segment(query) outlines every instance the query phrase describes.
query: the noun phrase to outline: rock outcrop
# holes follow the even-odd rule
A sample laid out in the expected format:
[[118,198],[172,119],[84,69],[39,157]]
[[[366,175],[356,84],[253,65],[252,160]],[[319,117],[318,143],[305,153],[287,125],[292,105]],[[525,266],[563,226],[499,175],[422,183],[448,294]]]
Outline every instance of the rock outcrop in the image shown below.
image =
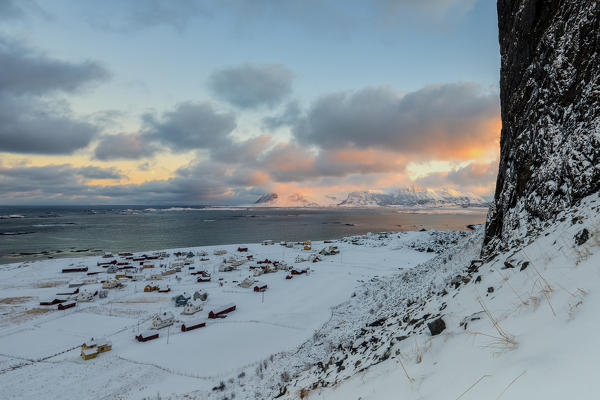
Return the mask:
[[600,190],[600,2],[593,0],[498,0],[499,34],[501,57],[501,73],[500,88],[502,124],[500,165],[494,203],[490,209],[487,222],[484,253],[509,245],[519,244],[526,235],[534,233],[558,212],[577,203],[582,198]]

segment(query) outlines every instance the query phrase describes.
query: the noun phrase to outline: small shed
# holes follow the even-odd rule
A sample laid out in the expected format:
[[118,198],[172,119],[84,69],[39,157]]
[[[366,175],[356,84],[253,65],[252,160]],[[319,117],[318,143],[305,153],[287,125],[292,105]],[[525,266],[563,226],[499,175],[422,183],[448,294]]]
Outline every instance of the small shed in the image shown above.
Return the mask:
[[140,342],[144,342],[156,339],[159,337],[159,333],[157,332],[145,332],[141,333],[134,337]]
[[57,309],[60,310],[64,310],[75,307],[76,306],[76,302],[70,302],[72,303],[58,304]]
[[206,326],[206,322],[202,320],[198,320],[194,321],[189,321],[181,325],[181,332],[185,332],[196,329],[201,328]]
[[88,271],[88,267],[76,267],[74,268],[64,268],[62,269],[62,273],[69,273],[82,272],[86,272]]
[[223,317],[227,314],[231,312],[236,310],[236,305],[233,303],[231,303],[226,305],[218,307],[213,308],[208,314],[208,318],[213,319],[221,317]]
[[96,348],[89,348],[83,349],[82,347],[81,354],[82,359],[87,360],[89,360],[97,357],[98,353],[98,352]]
[[254,292],[265,292],[267,289],[267,284],[262,284],[262,283],[255,286],[254,287]]

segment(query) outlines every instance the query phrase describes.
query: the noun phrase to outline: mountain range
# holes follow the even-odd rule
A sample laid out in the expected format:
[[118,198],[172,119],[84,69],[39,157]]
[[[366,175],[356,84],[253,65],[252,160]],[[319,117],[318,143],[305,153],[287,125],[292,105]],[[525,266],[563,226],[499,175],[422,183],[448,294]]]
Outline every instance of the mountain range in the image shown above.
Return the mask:
[[390,193],[386,193],[378,191],[358,191],[349,193],[343,201],[333,196],[329,196],[323,201],[314,201],[300,194],[295,194],[285,197],[280,196],[276,193],[267,193],[261,196],[253,205],[258,206],[283,207],[372,207],[391,206],[424,208],[445,207],[486,207],[489,203],[483,198],[475,194],[449,189],[426,189],[414,185],[397,189]]

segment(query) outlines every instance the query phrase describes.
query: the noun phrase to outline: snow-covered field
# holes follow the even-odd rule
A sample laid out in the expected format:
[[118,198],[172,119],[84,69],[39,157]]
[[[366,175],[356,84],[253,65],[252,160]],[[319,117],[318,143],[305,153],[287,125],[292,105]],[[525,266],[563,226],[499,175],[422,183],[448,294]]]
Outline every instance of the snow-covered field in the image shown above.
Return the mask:
[[[79,289],[94,292],[101,289],[101,281],[115,277],[96,263],[109,260],[96,257],[0,265],[0,398],[58,399],[71,398],[134,398],[192,392],[209,394],[215,384],[233,377],[255,374],[255,368],[276,353],[289,354],[313,337],[316,331],[332,317],[332,307],[350,298],[363,283],[372,279],[390,276],[430,259],[435,253],[426,251],[429,243],[438,244],[447,239],[456,240],[462,236],[456,233],[410,232],[398,234],[362,236],[332,243],[314,242],[310,251],[297,244],[292,248],[279,245],[246,244],[170,250],[166,258],[151,261],[156,265],[165,264],[167,268],[150,268],[137,273],[130,270],[120,271],[132,275],[142,273],[147,279],[135,281],[123,278],[124,288],[109,289],[106,299],[95,296],[93,302],[78,302],[76,307],[61,311],[55,306],[41,306],[40,301],[52,299],[59,293],[70,292],[69,283],[97,278],[97,283],[86,284]],[[253,273],[249,268],[265,258],[285,263],[299,270],[309,267],[309,273],[284,279],[291,272],[282,270],[253,278],[269,287],[263,294],[237,285]],[[181,272],[151,281],[171,289],[170,293],[144,292],[144,286],[151,282],[150,275],[165,271],[175,261],[174,251],[192,252],[191,267],[185,264]],[[203,310],[192,316],[181,315],[182,307],[176,307],[171,297],[184,293],[192,294],[198,290],[209,294]],[[166,311],[172,312],[177,320],[173,326],[160,329],[158,339],[142,343],[133,338],[139,333],[150,329],[152,315]],[[80,345],[92,337],[105,337],[112,341],[113,349],[90,361],[80,358]],[[207,319],[208,310],[227,303],[236,303],[237,310],[222,319]],[[254,258],[230,272],[218,272],[224,258],[246,259],[249,254]],[[338,246],[340,254],[320,256],[320,262],[298,261],[297,257],[305,258],[329,246]],[[205,319],[207,327],[183,333],[180,329],[182,322]],[[62,267],[87,266],[88,272],[101,271],[98,275],[87,276],[87,272],[61,273]],[[191,273],[204,269],[211,274],[211,282],[199,283]],[[212,253],[217,249],[227,250],[227,254],[217,256]],[[249,248],[248,252],[237,252],[239,246]],[[207,256],[197,256],[205,251]]]

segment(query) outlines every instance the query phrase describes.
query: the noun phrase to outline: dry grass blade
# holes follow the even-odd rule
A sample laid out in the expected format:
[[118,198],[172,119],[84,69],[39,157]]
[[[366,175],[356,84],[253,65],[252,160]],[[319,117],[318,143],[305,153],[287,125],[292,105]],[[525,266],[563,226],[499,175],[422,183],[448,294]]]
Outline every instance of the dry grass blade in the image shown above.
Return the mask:
[[407,378],[411,384],[415,381],[414,380],[412,377],[410,377],[403,363],[400,355],[398,358],[398,362],[399,362]]
[[[480,297],[478,301],[484,311],[490,320],[493,326],[496,330],[499,336],[495,338],[500,342],[494,344],[502,345],[509,347],[514,347],[517,343],[515,340],[513,335],[509,334],[505,331],[502,328],[496,319],[492,315],[491,313],[484,304]],[[487,335],[485,335],[493,337],[495,336]]]
[[510,382],[508,386],[504,389],[496,399],[496,400],[500,399],[500,398],[515,382],[522,376],[527,372],[525,371],[522,372],[522,373]]
[[483,375],[481,377],[459,396],[455,399],[458,400],[461,398],[474,387],[482,380],[487,377],[491,377],[493,375]]

